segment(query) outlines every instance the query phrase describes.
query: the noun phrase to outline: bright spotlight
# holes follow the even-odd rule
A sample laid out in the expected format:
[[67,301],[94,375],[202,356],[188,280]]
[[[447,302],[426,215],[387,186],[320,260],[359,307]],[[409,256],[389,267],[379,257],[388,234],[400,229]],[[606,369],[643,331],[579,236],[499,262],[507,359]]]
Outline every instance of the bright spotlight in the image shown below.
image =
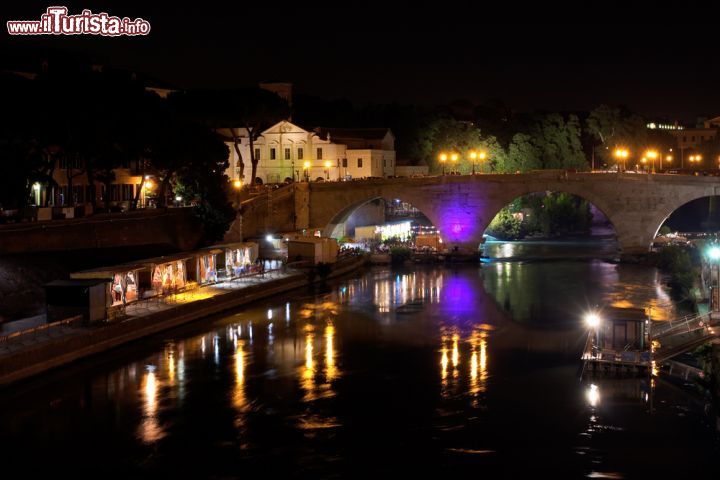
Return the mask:
[[273,240],[273,236],[269,234],[267,236],[266,234],[266,238],[265,236],[267,242],[272,242]]
[[584,318],[586,323],[590,328],[594,329],[598,328],[601,322],[601,318],[600,317],[597,313],[593,312],[586,314]]
[[714,246],[709,249],[708,253],[709,255],[712,260],[716,260],[720,259],[720,247],[716,246]]

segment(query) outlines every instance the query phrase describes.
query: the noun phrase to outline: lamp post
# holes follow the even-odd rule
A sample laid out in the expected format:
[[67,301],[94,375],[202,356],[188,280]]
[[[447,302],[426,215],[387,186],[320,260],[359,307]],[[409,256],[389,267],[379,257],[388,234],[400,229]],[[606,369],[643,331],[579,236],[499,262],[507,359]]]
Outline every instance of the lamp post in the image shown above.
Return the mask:
[[324,166],[325,166],[325,170],[326,180],[329,180],[329,173],[331,166],[331,162],[329,161],[325,161]]
[[233,183],[233,186],[236,192],[236,203],[238,209],[240,206],[240,194],[242,186],[242,182],[240,179],[236,179]]
[[592,351],[593,357],[597,357],[598,353],[599,346],[599,330],[602,322],[600,316],[597,312],[593,311],[586,314],[584,318],[586,325],[595,333],[594,338]]
[[[665,155],[665,160],[667,163],[671,163],[673,159],[673,156],[671,155],[667,155],[666,157]],[[661,155],[660,160],[660,167],[661,171],[664,171],[663,161],[663,157]]]
[[303,165],[304,169],[304,173],[305,181],[308,182],[309,182],[309,170],[311,166],[311,162],[309,161],[305,161]]
[[451,174],[455,174],[457,170],[457,165],[458,159],[459,157],[457,153],[453,153],[450,157],[452,164],[452,169]]
[[152,189],[154,185],[152,181],[149,176],[145,176],[145,179],[143,183],[143,203],[144,207],[147,207],[148,205],[147,199],[148,191]]
[[[655,168],[655,159],[658,158],[658,152],[655,150],[648,150],[645,155],[646,157],[651,159],[652,161],[652,173],[654,174],[656,173]],[[662,159],[662,156],[659,157]]]
[[442,175],[445,175],[445,162],[446,162],[448,158],[447,154],[444,153],[440,153],[438,157],[439,160],[442,166]]
[[472,149],[469,153],[469,157],[472,162],[472,174],[475,175],[476,173],[476,162],[477,160],[484,161],[487,157],[487,153],[484,151],[480,151],[478,152]]
[[476,160],[478,157],[478,153],[473,150],[472,149],[469,153],[469,157],[472,163],[472,175],[475,175],[475,164]]
[[694,165],[700,163],[702,159],[702,156],[698,154],[694,155],[691,155],[689,158],[690,164],[691,162],[691,167],[694,171]]
[[629,155],[629,150],[622,148],[616,148],[613,153],[613,154],[617,161],[618,173],[621,171],[620,165],[621,161],[623,166],[622,170],[624,171],[626,168],[626,162]]
[[642,165],[643,163],[643,169],[646,173],[647,171],[646,165],[647,163],[647,159],[646,157],[642,157],[641,160]]

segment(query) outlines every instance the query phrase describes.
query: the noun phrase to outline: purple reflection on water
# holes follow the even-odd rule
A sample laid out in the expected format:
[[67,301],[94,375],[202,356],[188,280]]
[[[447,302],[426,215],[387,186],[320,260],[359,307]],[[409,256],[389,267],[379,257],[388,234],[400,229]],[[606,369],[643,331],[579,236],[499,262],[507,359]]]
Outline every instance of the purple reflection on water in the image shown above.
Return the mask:
[[483,303],[480,299],[481,294],[473,287],[473,283],[467,275],[456,274],[452,274],[445,277],[445,281],[442,289],[440,307],[442,312],[448,316],[447,320],[454,323],[459,322],[473,322],[479,319],[482,311],[481,304]]

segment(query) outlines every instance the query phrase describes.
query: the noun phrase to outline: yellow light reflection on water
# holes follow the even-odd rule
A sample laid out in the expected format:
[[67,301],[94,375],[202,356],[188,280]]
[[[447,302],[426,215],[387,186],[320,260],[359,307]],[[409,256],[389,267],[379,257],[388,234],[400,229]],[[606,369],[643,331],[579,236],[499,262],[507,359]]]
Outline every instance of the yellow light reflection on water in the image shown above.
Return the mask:
[[442,342],[441,355],[441,359],[440,363],[441,367],[441,376],[443,388],[447,386],[448,364],[449,363],[448,356],[448,350],[446,346],[446,340],[443,336]]
[[243,412],[247,405],[247,401],[244,386],[246,361],[244,348],[245,344],[244,340],[239,340],[236,349],[234,356],[234,365],[235,383],[232,395],[232,401],[233,405],[238,411]]
[[305,339],[305,362],[302,374],[301,383],[302,388],[306,391],[305,400],[312,400],[316,397],[315,378],[315,363],[313,358],[313,354],[314,346],[313,348],[314,337],[313,333],[307,332]]
[[158,403],[157,399],[158,391],[158,384],[154,370],[150,370],[146,374],[144,380],[144,384],[142,388],[143,412],[143,418],[140,427],[139,435],[145,443],[152,443],[162,438],[165,434],[159,423],[157,416]]
[[459,336],[460,335],[454,334],[452,338],[453,339],[452,358],[453,367],[457,369],[459,362],[459,350],[458,346]]
[[168,350],[167,356],[168,356],[167,360],[168,374],[169,382],[172,386],[175,382],[175,376],[176,370],[174,354],[172,350]]
[[479,393],[486,391],[488,375],[487,362],[487,333],[484,331],[474,331],[470,339],[471,349],[470,391],[471,395],[476,397]]
[[328,324],[325,328],[326,352],[325,358],[326,370],[326,380],[329,382],[333,381],[338,375],[338,371],[335,362],[334,337],[335,329],[332,324]]

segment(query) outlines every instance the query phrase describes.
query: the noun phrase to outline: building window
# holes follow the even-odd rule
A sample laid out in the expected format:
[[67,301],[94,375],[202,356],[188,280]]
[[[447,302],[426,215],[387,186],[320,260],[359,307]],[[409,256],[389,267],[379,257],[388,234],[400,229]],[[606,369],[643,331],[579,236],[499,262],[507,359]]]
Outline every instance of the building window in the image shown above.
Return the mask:
[[357,166],[358,168],[362,168],[363,164],[363,160],[362,158],[358,158],[357,162]]
[[387,159],[383,158],[383,167],[387,167]]
[[67,169],[80,169],[80,163],[81,163],[79,159],[75,158],[68,159],[68,158],[64,156],[59,159],[59,168],[64,170]]
[[323,158],[323,153],[322,148],[317,148],[317,160],[322,160]]
[[72,199],[74,204],[79,204],[84,203],[84,186],[73,186],[73,199]]
[[343,158],[342,161],[342,166],[343,168],[347,168],[347,163],[348,165],[347,158]]
[[270,158],[271,160],[275,160],[276,158],[276,150],[275,148],[271,148],[270,151]]
[[298,160],[303,160],[304,152],[303,153],[303,148],[298,148],[298,156],[297,154]]
[[123,184],[122,187],[122,200],[133,200],[133,185],[131,184]]
[[693,142],[695,142],[695,138],[697,137],[693,136],[691,138],[692,143]]
[[291,158],[291,149],[289,148],[285,148],[284,151],[284,159],[286,160],[290,160]]
[[260,150],[259,148],[255,148],[254,151],[255,152],[254,154],[255,160],[259,161],[261,156]]

